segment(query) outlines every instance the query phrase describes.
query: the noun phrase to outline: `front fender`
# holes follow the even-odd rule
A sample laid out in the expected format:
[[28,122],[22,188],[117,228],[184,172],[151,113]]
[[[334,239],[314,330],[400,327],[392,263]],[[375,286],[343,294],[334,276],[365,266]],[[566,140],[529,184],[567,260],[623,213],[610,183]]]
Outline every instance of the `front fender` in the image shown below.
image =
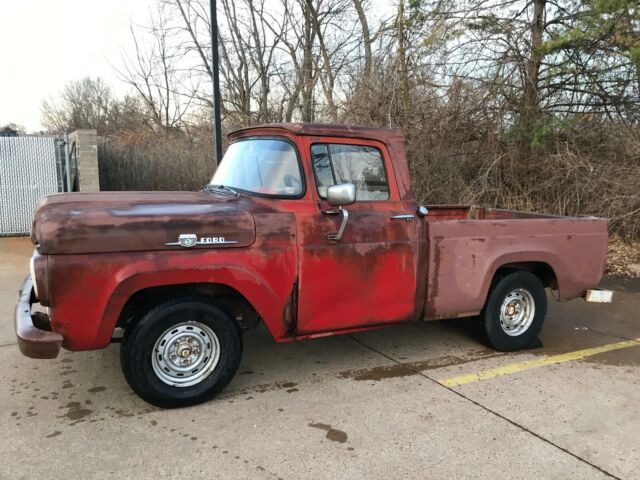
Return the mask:
[[143,289],[164,286],[199,283],[216,283],[228,286],[238,291],[253,306],[265,323],[276,341],[287,341],[291,335],[285,316],[296,277],[296,251],[284,245],[260,249],[245,249],[205,250],[170,252],[125,252],[109,254],[74,255],[59,255],[51,256],[52,328],[64,337],[63,347],[75,351],[108,347],[122,309],[131,296]]
[[219,284],[234,288],[250,303],[266,323],[274,338],[281,338],[284,334],[284,329],[280,328],[285,299],[281,299],[265,279],[249,269],[235,265],[217,265],[212,267],[203,268],[173,269],[149,272],[137,272],[127,276],[117,286],[110,297],[104,312],[98,333],[97,342],[106,346],[109,342],[121,312],[128,299],[137,292],[148,288],[197,283],[212,283]]

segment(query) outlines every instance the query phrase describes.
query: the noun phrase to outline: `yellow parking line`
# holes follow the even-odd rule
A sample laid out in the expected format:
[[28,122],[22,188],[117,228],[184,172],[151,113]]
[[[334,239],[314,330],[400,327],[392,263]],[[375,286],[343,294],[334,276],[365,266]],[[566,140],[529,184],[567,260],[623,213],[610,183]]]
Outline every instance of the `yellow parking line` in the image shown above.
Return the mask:
[[484,380],[515,373],[530,369],[553,364],[577,360],[602,353],[636,346],[640,346],[640,338],[631,340],[595,347],[533,360],[515,363],[475,373],[456,376],[437,381],[443,385],[449,387],[461,386],[475,381]]

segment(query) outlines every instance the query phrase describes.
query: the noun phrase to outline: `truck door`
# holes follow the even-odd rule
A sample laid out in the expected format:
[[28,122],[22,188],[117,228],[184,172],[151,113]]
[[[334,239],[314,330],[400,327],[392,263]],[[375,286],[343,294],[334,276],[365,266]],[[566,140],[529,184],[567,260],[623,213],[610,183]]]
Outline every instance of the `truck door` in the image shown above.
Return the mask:
[[[297,334],[302,335],[336,330],[356,328],[406,321],[412,317],[415,305],[417,252],[415,212],[409,212],[400,200],[393,168],[385,146],[378,142],[339,138],[333,139],[306,137],[305,148],[311,163],[309,187],[315,196],[317,212],[297,214],[299,248],[298,311]],[[330,239],[339,231],[343,215],[333,213],[337,209],[326,202],[326,187],[342,183],[353,183],[356,187],[356,203],[344,207],[348,212],[348,220],[340,240]]]

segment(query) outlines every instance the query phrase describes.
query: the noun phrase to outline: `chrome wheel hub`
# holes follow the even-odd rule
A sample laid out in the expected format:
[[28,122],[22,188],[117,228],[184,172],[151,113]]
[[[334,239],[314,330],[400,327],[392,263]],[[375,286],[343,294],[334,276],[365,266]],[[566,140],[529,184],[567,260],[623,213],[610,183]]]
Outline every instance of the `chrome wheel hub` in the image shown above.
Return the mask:
[[152,355],[152,365],[154,372],[160,380],[169,385],[179,387],[188,387],[201,382],[214,370],[218,363],[220,355],[220,346],[218,338],[214,331],[208,326],[198,322],[185,322],[174,326],[164,332],[156,341]]
[[500,310],[500,324],[504,332],[511,336],[517,336],[522,334],[529,328],[533,321],[535,314],[535,303],[532,294],[524,289],[516,289],[506,295]]

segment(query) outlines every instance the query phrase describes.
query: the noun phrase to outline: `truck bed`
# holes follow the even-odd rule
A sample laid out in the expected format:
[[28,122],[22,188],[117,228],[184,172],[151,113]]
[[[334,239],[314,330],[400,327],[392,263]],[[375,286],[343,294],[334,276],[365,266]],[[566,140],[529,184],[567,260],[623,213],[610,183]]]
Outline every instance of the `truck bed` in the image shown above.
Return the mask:
[[566,217],[469,206],[428,206],[430,212],[426,218],[427,264],[427,281],[425,310],[426,318],[442,318],[475,315],[481,311],[489,290],[491,281],[498,269],[514,267],[528,269],[544,278],[546,285],[556,290],[560,300],[567,300],[584,295],[585,291],[598,285],[604,271],[608,238],[606,219],[591,217]]

